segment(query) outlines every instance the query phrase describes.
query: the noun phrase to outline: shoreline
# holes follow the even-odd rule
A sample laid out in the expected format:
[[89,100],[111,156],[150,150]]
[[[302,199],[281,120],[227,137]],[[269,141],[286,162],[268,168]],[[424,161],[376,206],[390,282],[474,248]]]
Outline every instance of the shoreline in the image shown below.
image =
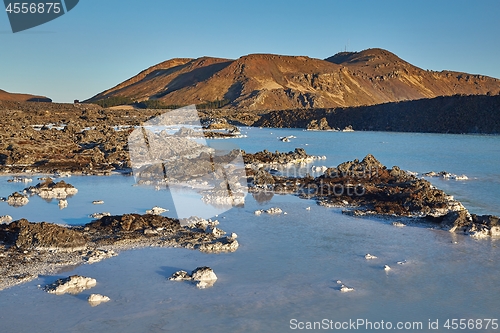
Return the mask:
[[122,251],[134,248],[153,247],[179,247],[209,253],[235,252],[239,245],[236,234],[226,235],[225,231],[216,227],[220,223],[216,220],[192,219],[182,221],[158,215],[150,215],[126,214],[115,216],[106,216],[81,226],[66,226],[44,222],[30,222],[23,219],[0,225],[0,290],[22,283],[30,281],[44,274],[53,274],[65,267],[97,262],[116,255],[115,251]]
[[[401,217],[411,217],[415,223],[433,223],[436,228],[467,234],[480,238],[500,235],[497,217],[490,215],[478,216],[470,213],[461,203],[451,199],[442,191],[434,188],[427,180],[418,178],[395,167],[388,169],[371,155],[367,155],[363,160],[348,161],[327,169],[315,178],[308,175],[290,177],[282,172],[272,173],[273,169],[295,165],[304,161],[312,162],[319,157],[308,155],[302,148],[286,153],[273,153],[266,150],[250,154],[243,153],[248,179],[249,193],[258,195],[264,192],[264,198],[268,194],[290,194],[306,199],[313,199],[319,205],[347,208],[346,213],[358,216]],[[132,171],[127,146],[128,130],[116,131],[111,127],[121,125],[126,118],[132,126],[157,115],[163,110],[142,114],[140,119],[130,119],[131,111],[103,110],[81,105],[76,113],[64,122],[72,124],[64,129],[44,129],[36,132],[31,126],[38,120],[17,115],[19,122],[2,128],[0,136],[8,139],[0,147],[0,176],[24,177],[51,176],[55,174],[77,176],[96,175],[100,176],[119,175],[132,176]],[[115,239],[118,234],[109,230],[100,234],[115,240],[109,243],[87,239],[85,249],[74,249],[66,253],[57,245],[53,248],[19,246],[11,239],[6,241],[6,232],[21,219],[7,224],[0,224],[0,248],[3,265],[13,265],[8,269],[12,272],[0,274],[0,290],[36,278],[38,274],[54,273],[66,266],[85,264],[88,260],[89,252],[101,250],[124,250],[132,248],[152,246],[170,246],[192,249],[204,249],[208,252],[220,252],[236,250],[238,242],[230,237],[213,234],[214,228],[206,232],[207,228],[197,230],[183,243],[172,239],[173,236],[147,226],[131,232],[138,238]],[[46,111],[36,110],[32,116],[47,119]],[[84,229],[86,225],[71,227],[56,226],[70,230]],[[17,164],[13,171],[6,172],[6,165]],[[115,217],[104,217],[89,224],[104,220]],[[93,125],[95,129],[84,130]],[[50,123],[59,121],[51,118]],[[418,192],[420,197],[411,195]]]

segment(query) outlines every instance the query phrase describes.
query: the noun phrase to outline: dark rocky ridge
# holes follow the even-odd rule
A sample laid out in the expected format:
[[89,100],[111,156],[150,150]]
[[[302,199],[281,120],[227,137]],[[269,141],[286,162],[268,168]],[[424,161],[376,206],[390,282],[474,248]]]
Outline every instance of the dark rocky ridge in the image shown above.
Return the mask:
[[323,126],[316,125],[315,129],[328,129],[325,124],[332,128],[342,129],[351,125],[355,130],[372,131],[388,131],[407,132],[450,133],[460,134],[465,133],[500,134],[500,95],[492,96],[482,96],[459,96],[441,97],[376,105],[347,108],[300,110],[289,110],[270,112],[265,114],[258,120],[251,125],[255,126],[272,127],[311,128],[312,123],[323,123]]

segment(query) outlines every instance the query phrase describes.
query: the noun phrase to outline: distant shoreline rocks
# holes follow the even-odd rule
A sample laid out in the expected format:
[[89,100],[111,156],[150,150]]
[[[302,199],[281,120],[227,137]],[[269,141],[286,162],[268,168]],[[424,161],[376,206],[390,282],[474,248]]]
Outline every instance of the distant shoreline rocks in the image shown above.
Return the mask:
[[278,207],[271,207],[271,208],[264,210],[257,210],[253,213],[258,216],[264,213],[271,215],[279,215],[283,213],[282,209]]
[[111,213],[109,212],[103,212],[99,213],[94,213],[89,215],[90,218],[96,219],[100,219],[106,216],[111,216]]
[[33,181],[33,179],[28,177],[14,176],[11,179],[7,180],[7,182],[12,183],[28,183]]
[[432,171],[430,172],[424,173],[423,176],[428,177],[439,177],[444,179],[457,180],[457,181],[462,180],[469,180],[469,178],[465,175],[458,175],[454,174],[444,171],[442,171],[438,173]]
[[35,186],[28,187],[22,192],[32,195],[37,195],[44,199],[65,199],[68,197],[75,195],[78,191],[73,185],[69,184],[62,180],[56,183],[49,177],[40,183]]
[[165,212],[166,212],[170,211],[167,209],[161,208],[163,207],[154,206],[152,209],[148,210],[146,210],[146,214],[159,215]]

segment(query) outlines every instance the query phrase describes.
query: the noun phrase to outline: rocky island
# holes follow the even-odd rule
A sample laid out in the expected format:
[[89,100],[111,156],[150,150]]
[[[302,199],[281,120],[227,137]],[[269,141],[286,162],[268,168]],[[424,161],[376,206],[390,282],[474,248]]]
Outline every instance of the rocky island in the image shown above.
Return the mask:
[[270,154],[255,153],[252,158],[260,157],[261,162],[267,163],[267,170],[263,165],[258,169],[248,169],[250,191],[256,196],[275,193],[286,194],[294,194],[306,199],[315,199],[321,206],[345,208],[344,213],[359,216],[368,216],[411,217],[418,221],[432,224],[436,227],[441,228],[454,232],[462,232],[477,238],[492,236],[500,236],[499,218],[491,215],[478,215],[469,213],[462,203],[438,189],[428,181],[402,170],[397,165],[389,169],[378,161],[374,156],[368,155],[361,161],[357,160],[341,163],[337,167],[329,168],[321,175],[317,177],[313,177],[308,174],[304,177],[291,176],[281,173],[270,173],[271,163],[279,158],[280,154],[275,155],[274,159],[269,159]]
[[116,255],[115,250],[124,250],[129,248],[149,246],[172,247],[181,247],[211,253],[231,252],[236,251],[239,245],[235,234],[226,235],[224,231],[217,227],[218,221],[206,220],[198,218],[182,221],[157,215],[126,214],[118,216],[106,216],[85,225],[69,227],[45,222],[35,223],[22,219],[6,224],[0,224],[0,290],[10,286],[37,278],[41,274],[53,274],[63,267],[87,263],[91,264]]

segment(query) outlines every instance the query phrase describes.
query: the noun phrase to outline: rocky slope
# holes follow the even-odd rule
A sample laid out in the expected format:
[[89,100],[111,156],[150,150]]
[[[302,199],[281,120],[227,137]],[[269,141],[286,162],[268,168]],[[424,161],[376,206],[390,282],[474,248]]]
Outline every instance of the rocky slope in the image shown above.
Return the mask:
[[[68,172],[72,173],[102,175],[114,170],[129,172],[131,167],[128,146],[128,139],[135,126],[143,124],[148,120],[164,113],[166,110],[126,110],[104,109],[94,104],[71,104],[0,101],[0,117],[3,121],[0,131],[0,172],[34,172],[53,173]],[[224,138],[238,135],[237,128],[222,121],[200,113],[201,124],[207,125],[203,133],[208,138]],[[163,135],[154,135],[161,139]]]
[[227,104],[223,107],[251,110],[279,110],[297,108],[323,108],[371,105],[392,102],[458,94],[477,95],[490,93],[494,95],[500,93],[500,81],[486,76],[447,71],[437,72],[423,70],[412,65],[386,50],[376,49],[369,49],[360,52],[348,53],[340,53],[324,60],[301,56],[287,56],[268,54],[251,54],[234,60],[206,57],[195,59],[174,59],[155,65],[124,82],[89,99],[90,102],[115,97],[126,97],[137,101],[158,100],[164,105],[179,105],[198,104],[224,100]]
[[356,130],[379,131],[418,132],[443,133],[454,133],[458,134],[467,133],[500,134],[500,95],[494,96],[458,96],[441,97],[413,101],[397,102],[377,105],[345,108],[301,110],[302,109],[276,111],[263,114],[252,126],[275,127],[306,128],[315,130],[342,129],[350,125]]
[[27,94],[14,93],[10,93],[6,91],[0,89],[0,101],[8,101],[21,102],[26,101],[47,102],[51,102],[53,101],[49,98],[44,96],[40,96]]
[[51,173],[68,172],[91,174],[103,174],[116,169],[127,169],[129,165],[129,156],[127,148],[127,140],[132,127],[139,125],[146,120],[164,112],[157,110],[124,111],[120,110],[104,110],[97,105],[87,104],[71,104],[0,101],[0,117],[4,120],[0,129],[0,172],[16,172],[27,171]]

